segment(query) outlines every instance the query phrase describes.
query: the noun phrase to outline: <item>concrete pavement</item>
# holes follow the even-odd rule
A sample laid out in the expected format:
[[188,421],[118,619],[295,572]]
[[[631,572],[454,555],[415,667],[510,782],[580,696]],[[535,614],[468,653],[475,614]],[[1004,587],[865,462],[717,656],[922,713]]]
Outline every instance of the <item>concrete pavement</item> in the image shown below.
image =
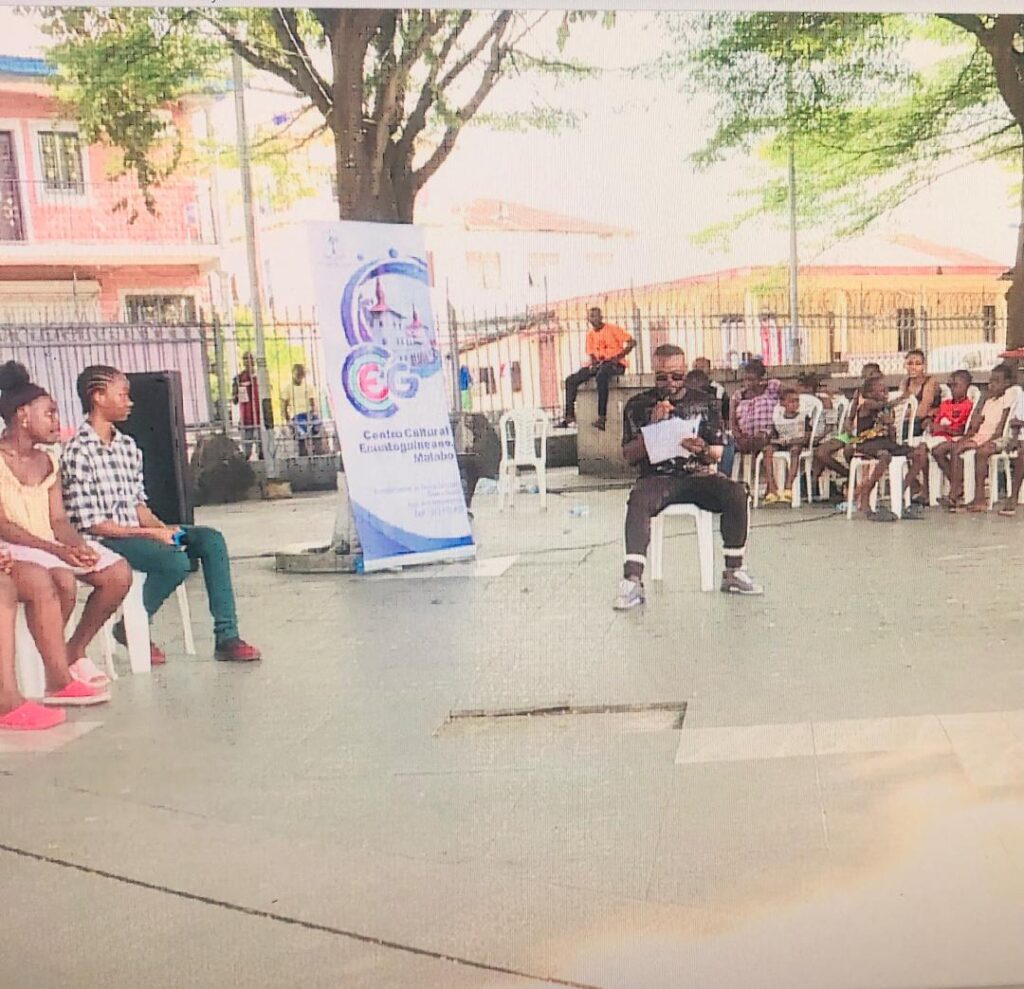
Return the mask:
[[[889,526],[843,520],[820,508],[761,510],[751,540],[750,567],[769,589],[765,598],[740,600],[699,592],[691,522],[670,522],[664,586],[652,588],[644,613],[616,614],[609,608],[620,566],[623,491],[552,495],[545,514],[530,495],[500,515],[493,497],[474,502],[478,540],[489,567],[437,567],[418,575],[299,577],[274,574],[270,554],[285,543],[329,537],[333,496],[203,510],[200,521],[222,527],[234,554],[243,633],[265,648],[265,662],[249,670],[214,663],[201,579],[188,584],[199,655],[186,658],[173,608],[158,617],[154,635],[170,652],[168,665],[148,676],[122,676],[109,709],[74,713],[75,729],[38,752],[22,740],[0,739],[0,881],[8,906],[0,949],[1,989],[66,986],[327,987],[904,987],[1010,985],[1024,981],[1024,668],[1017,575],[1024,560],[1021,521],[946,515]],[[682,729],[659,712],[447,720],[452,711],[685,701]]]

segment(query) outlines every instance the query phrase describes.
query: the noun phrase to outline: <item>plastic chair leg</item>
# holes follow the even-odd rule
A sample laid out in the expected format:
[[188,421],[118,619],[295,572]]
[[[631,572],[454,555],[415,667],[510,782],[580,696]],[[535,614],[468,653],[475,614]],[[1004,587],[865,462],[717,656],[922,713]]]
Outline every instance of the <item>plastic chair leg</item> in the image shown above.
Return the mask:
[[976,458],[974,450],[970,450],[962,454],[963,474],[963,502],[966,504],[973,502],[976,494],[975,472]]
[[184,583],[178,586],[176,594],[183,631],[186,655],[196,655],[191,619],[189,601]]
[[663,581],[664,521],[659,515],[651,519],[651,534],[648,555],[648,562],[650,567],[652,580]]
[[101,639],[106,672],[112,681],[119,679],[114,662],[114,649],[115,641],[113,637],[113,629],[114,619],[110,619],[103,626],[101,632]]
[[541,510],[546,510],[547,506],[546,475],[546,469],[544,465],[538,464],[536,469],[537,477],[537,482],[539,490],[540,506]]
[[759,504],[760,474],[763,460],[763,452],[756,455],[748,455],[753,461],[752,465],[753,481],[751,488],[752,492],[753,508],[757,508]]
[[929,503],[932,508],[938,505],[942,490],[944,476],[937,462],[929,455]]
[[133,673],[151,672],[150,634],[149,621],[143,602],[142,593],[146,575],[136,572],[133,576],[132,585],[123,603],[123,615],[130,665]]
[[907,462],[905,457],[893,457],[890,462],[888,471],[889,479],[890,506],[897,518],[902,518],[905,497],[908,492],[904,492],[903,477]]
[[23,697],[34,699],[42,697],[45,692],[45,672],[43,662],[27,624],[24,606],[18,605],[15,632],[15,656],[16,678]]
[[700,584],[702,592],[711,592],[714,588],[714,548],[712,518],[710,513],[702,511],[697,515],[696,520],[698,551],[698,559],[700,571]]
[[846,515],[848,520],[852,519],[854,510],[855,500],[855,494],[859,478],[860,471],[863,461],[859,458],[855,457],[850,461],[850,466],[847,493],[847,508]]

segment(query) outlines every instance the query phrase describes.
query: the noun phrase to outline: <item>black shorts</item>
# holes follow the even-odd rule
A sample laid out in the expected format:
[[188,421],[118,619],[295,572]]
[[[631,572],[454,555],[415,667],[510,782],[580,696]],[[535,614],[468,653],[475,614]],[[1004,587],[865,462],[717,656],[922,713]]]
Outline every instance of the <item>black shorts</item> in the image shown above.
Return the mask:
[[853,455],[868,458],[876,458],[882,453],[888,453],[892,456],[910,457],[913,452],[912,448],[906,445],[900,444],[885,437],[871,438],[854,447]]

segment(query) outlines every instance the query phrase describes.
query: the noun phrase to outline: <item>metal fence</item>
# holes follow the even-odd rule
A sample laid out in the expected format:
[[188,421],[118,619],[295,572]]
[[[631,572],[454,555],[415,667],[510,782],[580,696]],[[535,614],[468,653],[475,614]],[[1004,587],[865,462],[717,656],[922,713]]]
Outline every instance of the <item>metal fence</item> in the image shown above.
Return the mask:
[[[987,306],[982,312],[929,317],[922,311],[899,310],[881,315],[839,316],[830,313],[800,315],[796,330],[772,315],[713,314],[618,313],[608,306],[604,318],[624,327],[638,343],[628,360],[628,372],[649,373],[653,352],[662,342],[680,345],[690,359],[706,356],[716,370],[737,368],[751,356],[762,357],[769,366],[845,362],[854,374],[866,360],[877,360],[890,374],[901,370],[904,352],[917,346],[927,351],[930,369],[942,373],[964,366],[974,370],[992,367],[1005,343],[1005,317]],[[82,418],[74,386],[79,371],[90,363],[107,363],[129,371],[178,370],[182,376],[186,422],[193,437],[221,428],[240,436],[239,405],[233,401],[232,381],[244,368],[244,354],[256,351],[255,327],[247,311],[237,311],[193,324],[91,323],[0,324],[0,359],[18,359],[56,397],[63,421],[72,426]],[[586,305],[573,310],[563,307],[521,314],[461,315],[451,310],[437,314],[436,331],[444,362],[446,388],[452,410],[478,411],[495,418],[512,408],[537,407],[557,416],[562,412],[564,378],[586,363]],[[267,368],[279,455],[296,456],[299,442],[283,415],[295,364],[302,364],[319,405],[323,427],[312,453],[333,453],[338,448],[319,333],[314,313],[270,314],[264,319]]]
[[[854,373],[866,361],[878,361],[889,374],[901,371],[905,352],[916,347],[926,351],[930,370],[941,373],[963,366],[973,370],[991,368],[1006,345],[1005,314],[992,306],[977,307],[974,311],[931,317],[925,310],[901,309],[876,315],[800,314],[795,331],[785,319],[774,315],[712,314],[605,311],[605,320],[622,326],[636,341],[636,349],[627,357],[628,372],[642,374],[651,371],[653,353],[663,342],[679,345],[691,360],[707,356],[715,370],[737,369],[751,357],[761,357],[769,367],[847,362]],[[556,416],[563,410],[563,379],[590,361],[586,353],[586,305],[572,312],[554,307],[544,312],[462,318],[451,312],[439,321],[441,339],[447,341],[446,374],[451,406],[496,415],[507,409],[536,406]]]
[[[34,379],[55,397],[66,434],[83,418],[75,387],[78,373],[89,364],[108,364],[128,372],[171,370],[181,374],[186,425],[193,440],[203,433],[224,429],[239,439],[241,434],[239,407],[232,399],[232,381],[244,368],[244,353],[255,350],[255,331],[252,321],[241,314],[236,318],[184,325],[80,322],[59,325],[34,323],[0,324],[0,360],[13,359],[25,364]],[[293,365],[302,364],[320,407],[322,426],[310,452],[331,453],[337,449],[336,431],[328,402],[319,337],[313,319],[265,320],[267,370],[274,413],[274,429],[280,455],[289,456],[298,454],[298,440],[283,414],[283,402],[289,396]]]

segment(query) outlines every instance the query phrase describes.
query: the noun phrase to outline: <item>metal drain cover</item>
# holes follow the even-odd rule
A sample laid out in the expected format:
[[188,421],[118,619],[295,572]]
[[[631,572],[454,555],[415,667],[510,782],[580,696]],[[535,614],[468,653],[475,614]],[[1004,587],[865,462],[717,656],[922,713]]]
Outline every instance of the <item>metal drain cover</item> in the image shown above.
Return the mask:
[[451,711],[434,736],[470,735],[502,728],[520,727],[553,730],[567,730],[584,725],[589,729],[604,730],[610,733],[639,733],[680,730],[684,721],[687,705],[685,701],[672,701],[629,704],[572,705],[565,703],[523,708],[478,709]]

